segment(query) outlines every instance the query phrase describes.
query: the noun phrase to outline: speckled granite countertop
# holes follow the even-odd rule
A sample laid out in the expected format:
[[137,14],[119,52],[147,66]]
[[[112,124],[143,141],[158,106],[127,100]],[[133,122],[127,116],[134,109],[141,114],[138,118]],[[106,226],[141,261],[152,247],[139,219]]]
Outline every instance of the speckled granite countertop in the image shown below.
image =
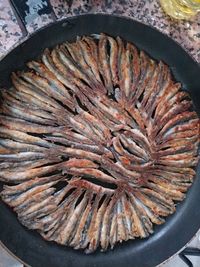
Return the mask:
[[[164,33],[168,35],[182,45],[187,52],[192,55],[195,60],[200,63],[200,14],[191,22],[173,20],[165,14],[161,8],[158,0],[110,0],[73,0],[72,8],[69,8],[67,2],[63,0],[50,0],[58,19],[80,14],[89,13],[102,13],[115,14],[133,18],[144,23],[152,26]],[[23,40],[24,36],[17,22],[17,20],[10,5],[9,0],[0,0],[0,59],[6,55],[17,43]],[[0,247],[0,267],[22,267],[22,264],[8,256],[6,252]],[[35,19],[33,22],[28,25],[27,29],[29,33],[31,33],[52,21],[52,17],[46,15]],[[169,260],[164,264],[158,265],[161,267],[181,267],[186,265],[176,256]],[[191,244],[196,247],[200,247],[199,231]],[[200,266],[199,259],[195,259],[194,266]],[[37,0],[26,0],[32,2]]]
[[[171,19],[165,14],[161,8],[158,0],[113,0],[74,0],[71,9],[69,9],[67,2],[63,0],[50,0],[58,19],[74,15],[88,13],[103,13],[116,14],[126,16],[152,26],[165,33],[182,45],[194,58],[196,61],[200,62],[200,13],[192,22],[184,21],[176,21]],[[0,58],[4,56],[13,46],[23,38],[23,36],[14,14],[11,8],[8,0],[0,0]],[[30,33],[52,21],[51,17],[46,15],[37,19],[27,27]]]

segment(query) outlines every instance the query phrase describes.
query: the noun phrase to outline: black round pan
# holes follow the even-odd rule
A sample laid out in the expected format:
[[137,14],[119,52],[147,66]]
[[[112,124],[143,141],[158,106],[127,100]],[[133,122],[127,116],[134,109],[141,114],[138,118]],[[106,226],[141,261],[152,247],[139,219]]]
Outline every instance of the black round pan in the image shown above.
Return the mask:
[[[194,183],[188,193],[186,198],[182,203],[177,205],[177,209],[174,215],[168,217],[165,224],[160,226],[156,226],[154,234],[148,238],[141,240],[133,240],[119,244],[112,250],[108,250],[105,254],[98,251],[90,255],[86,255],[81,251],[76,251],[70,248],[57,245],[54,243],[44,241],[37,233],[26,229],[19,223],[14,213],[0,201],[0,238],[3,244],[15,255],[29,265],[33,267],[42,267],[46,266],[51,267],[89,267],[93,266],[98,267],[118,266],[135,267],[153,267],[170,257],[184,246],[194,235],[200,227],[200,211],[199,207],[200,199],[200,165],[199,165]],[[29,39],[17,47],[4,58],[0,63],[0,85],[9,87],[9,77],[11,72],[25,67],[25,63],[29,60],[38,57],[46,47],[51,47],[66,40],[70,41],[75,39],[77,35],[84,35],[103,32],[115,36],[120,36],[126,40],[134,43],[139,49],[143,49],[152,57],[158,60],[161,59],[170,66],[172,72],[176,80],[181,82],[184,89],[189,91],[193,100],[197,112],[200,112],[200,69],[197,63],[175,42],[158,31],[152,28],[130,19],[109,15],[92,14],[74,17],[54,23],[32,35]]]

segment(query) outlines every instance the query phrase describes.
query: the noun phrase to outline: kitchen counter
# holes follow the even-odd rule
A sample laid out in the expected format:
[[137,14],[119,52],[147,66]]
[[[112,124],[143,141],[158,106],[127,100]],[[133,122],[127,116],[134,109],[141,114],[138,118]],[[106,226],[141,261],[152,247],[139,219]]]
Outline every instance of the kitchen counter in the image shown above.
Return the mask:
[[[54,11],[58,19],[80,14],[89,13],[103,13],[120,15],[132,18],[136,20],[152,26],[156,28],[160,31],[166,34],[179,43],[196,61],[200,63],[200,14],[192,21],[176,21],[167,16],[160,7],[159,1],[153,0],[126,0],[81,0],[83,1],[74,0],[70,9],[66,1],[58,0],[51,0]],[[24,35],[20,27],[8,0],[0,0],[0,59],[4,57],[11,49],[17,45],[17,43],[23,41]],[[23,265],[14,259],[5,251],[0,246],[0,267],[22,267]],[[33,33],[33,32],[52,21],[52,16],[43,15],[38,18],[36,18],[28,25],[27,29],[29,34]],[[186,265],[176,256],[169,260],[164,264],[160,265],[160,267],[183,267]],[[199,232],[190,245],[200,247]],[[200,266],[200,260],[197,258],[194,266]],[[34,3],[34,0],[26,0],[30,3]],[[36,2],[40,5],[40,0]]]
[[[50,0],[58,19],[70,16],[87,13],[100,13],[115,14],[133,18],[144,23],[152,26],[156,28],[178,42],[196,61],[200,62],[200,14],[193,19],[193,21],[180,21],[172,19],[164,13],[158,1],[154,0],[114,0],[116,1],[108,0],[74,0],[71,8],[68,7],[67,1],[59,0]],[[18,42],[22,40],[23,36],[14,14],[11,8],[8,0],[0,0],[0,57],[2,57]],[[38,18],[28,26],[29,33],[33,32],[39,28],[51,22],[53,20],[49,16],[45,15]],[[26,0],[30,3],[34,1]],[[36,2],[40,5],[40,0]]]

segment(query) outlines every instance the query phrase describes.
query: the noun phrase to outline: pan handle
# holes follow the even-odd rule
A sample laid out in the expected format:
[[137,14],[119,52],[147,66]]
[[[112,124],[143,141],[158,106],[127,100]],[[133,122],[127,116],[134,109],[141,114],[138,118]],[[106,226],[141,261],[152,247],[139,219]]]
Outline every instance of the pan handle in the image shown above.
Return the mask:
[[37,24],[37,20],[41,17],[45,15],[47,16],[49,22],[52,22],[57,20],[57,19],[52,6],[49,0],[10,0],[11,7],[12,7],[20,27],[24,36],[28,35],[30,33],[38,27]]

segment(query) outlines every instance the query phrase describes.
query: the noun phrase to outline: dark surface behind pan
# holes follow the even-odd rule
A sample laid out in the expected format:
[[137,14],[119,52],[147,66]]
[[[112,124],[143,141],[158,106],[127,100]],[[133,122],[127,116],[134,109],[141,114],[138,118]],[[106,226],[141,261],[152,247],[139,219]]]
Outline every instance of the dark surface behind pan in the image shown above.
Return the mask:
[[[165,224],[160,226],[155,227],[155,233],[148,238],[141,240],[134,240],[118,244],[113,251],[109,250],[105,253],[96,252],[90,255],[86,255],[81,251],[76,251],[70,248],[57,245],[54,243],[44,241],[37,233],[26,229],[19,223],[14,213],[0,201],[0,239],[7,248],[22,260],[33,267],[93,267],[123,266],[130,267],[151,267],[155,266],[174,254],[179,250],[190,240],[200,227],[200,164],[199,164],[196,177],[193,185],[187,194],[186,198],[182,203],[177,205],[177,209],[176,213],[168,217]],[[104,32],[113,36],[119,35],[126,40],[132,42],[140,49],[142,49],[152,57],[158,60],[161,59],[170,66],[172,72],[176,80],[181,82],[184,89],[190,92],[196,110],[200,115],[200,67],[179,45],[169,38],[152,28],[135,21],[116,16],[104,15],[93,15],[84,15],[57,22],[39,31],[33,35],[26,41],[16,48],[0,62],[0,87],[10,87],[10,81],[9,77],[11,72],[25,67],[25,63],[29,60],[38,57],[46,47],[52,47],[61,42],[75,40],[76,36]]]

